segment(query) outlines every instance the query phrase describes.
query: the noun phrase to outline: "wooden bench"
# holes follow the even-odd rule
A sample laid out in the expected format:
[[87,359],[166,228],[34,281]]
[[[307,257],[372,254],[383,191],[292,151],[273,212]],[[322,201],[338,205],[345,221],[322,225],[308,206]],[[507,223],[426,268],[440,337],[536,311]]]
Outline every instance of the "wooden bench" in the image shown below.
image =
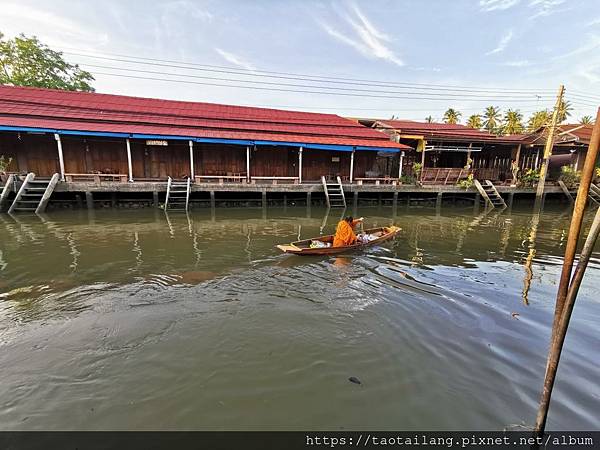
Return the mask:
[[201,183],[217,183],[222,186],[225,182],[232,183],[241,183],[246,184],[247,180],[245,175],[195,175],[195,181]]
[[299,184],[300,182],[299,177],[274,177],[252,176],[251,179],[252,184],[257,184],[257,182],[270,182],[274,185],[281,184]]
[[395,185],[399,182],[399,179],[395,178],[387,177],[371,177],[367,178],[355,178],[356,181],[358,185],[360,185],[372,183],[376,185],[384,184],[388,184]]
[[102,182],[113,182],[128,183],[128,175],[122,174],[87,174],[69,173],[65,173],[65,182],[92,182],[96,184],[100,184]]

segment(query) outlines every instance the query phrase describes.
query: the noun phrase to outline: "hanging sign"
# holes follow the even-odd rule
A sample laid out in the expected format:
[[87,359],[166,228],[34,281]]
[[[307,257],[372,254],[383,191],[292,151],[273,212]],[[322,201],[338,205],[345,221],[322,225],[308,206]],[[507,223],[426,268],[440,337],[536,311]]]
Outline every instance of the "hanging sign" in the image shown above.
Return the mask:
[[146,145],[149,146],[168,146],[168,141],[164,140],[146,140]]

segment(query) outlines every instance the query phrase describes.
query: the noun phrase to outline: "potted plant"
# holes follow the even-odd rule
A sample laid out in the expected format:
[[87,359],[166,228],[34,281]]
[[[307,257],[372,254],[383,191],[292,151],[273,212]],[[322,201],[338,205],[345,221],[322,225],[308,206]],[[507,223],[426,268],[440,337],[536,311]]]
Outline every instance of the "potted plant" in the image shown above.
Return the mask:
[[523,174],[522,175],[519,181],[519,184],[524,187],[532,187],[538,183],[540,176],[540,171],[535,169],[527,169],[527,171]]
[[469,174],[467,178],[460,180],[457,182],[457,186],[466,190],[467,190],[472,187],[474,183],[474,179],[473,174]]
[[561,174],[559,178],[564,183],[567,188],[571,189],[575,188],[580,181],[581,177],[581,172],[577,171],[570,166],[561,166]]
[[8,178],[8,174],[6,172],[8,169],[12,161],[12,158],[5,158],[5,156],[4,155],[0,155],[0,181],[4,184]]

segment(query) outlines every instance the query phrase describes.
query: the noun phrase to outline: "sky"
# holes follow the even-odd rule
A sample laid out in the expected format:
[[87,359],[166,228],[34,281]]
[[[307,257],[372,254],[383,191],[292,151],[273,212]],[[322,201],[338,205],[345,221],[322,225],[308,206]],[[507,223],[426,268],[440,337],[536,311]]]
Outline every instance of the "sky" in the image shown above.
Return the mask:
[[[351,117],[398,118],[421,120],[430,115],[439,120],[449,106],[462,112],[462,121],[490,105],[521,110],[526,119],[534,110],[551,108],[560,84],[565,84],[566,97],[573,105],[572,123],[584,115],[594,115],[600,102],[600,10],[597,0],[394,0],[347,1],[273,0],[73,1],[0,0],[0,31],[8,38],[22,33],[35,36],[54,49],[63,51],[66,59],[93,73],[96,92],[334,113]],[[316,82],[314,77],[329,77]]]

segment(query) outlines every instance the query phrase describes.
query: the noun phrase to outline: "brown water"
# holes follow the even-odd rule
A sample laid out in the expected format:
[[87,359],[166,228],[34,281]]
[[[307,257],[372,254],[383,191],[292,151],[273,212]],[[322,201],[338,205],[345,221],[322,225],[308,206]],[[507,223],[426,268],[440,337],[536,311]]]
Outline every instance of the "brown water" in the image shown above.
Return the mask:
[[[398,209],[396,217],[391,208],[360,208],[369,225],[399,224],[404,230],[394,242],[343,257],[300,257],[280,255],[273,245],[320,234],[325,210],[285,209],[224,209],[196,211],[189,216],[152,211],[97,211],[93,214],[68,212],[37,218],[0,216],[0,429],[501,429],[512,424],[533,424],[544,370],[554,300],[570,212],[546,210],[538,223],[535,244],[529,237],[537,222],[529,210],[474,215],[472,209],[443,209],[440,215],[427,208]],[[549,429],[598,429],[600,410],[600,255],[596,253],[584,280],[567,339],[549,418]],[[339,212],[331,213],[323,231],[333,231]],[[347,381],[351,375],[363,381],[360,386]]]

